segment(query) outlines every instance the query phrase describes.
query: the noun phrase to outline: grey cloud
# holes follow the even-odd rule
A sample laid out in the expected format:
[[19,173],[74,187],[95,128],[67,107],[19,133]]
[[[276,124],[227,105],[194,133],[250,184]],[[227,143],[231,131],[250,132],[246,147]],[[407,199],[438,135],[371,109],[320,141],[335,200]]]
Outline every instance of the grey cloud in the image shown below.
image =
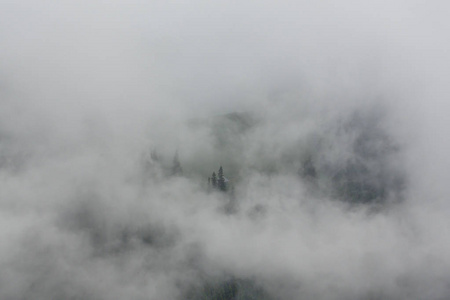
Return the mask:
[[[286,1],[282,3],[222,1],[149,1],[92,1],[88,4],[65,1],[56,3],[21,0],[0,3],[0,185],[1,243],[0,299],[447,299],[450,294],[448,219],[448,117],[448,23],[445,2],[361,1]],[[222,165],[229,189],[225,194],[208,186],[208,177]]]

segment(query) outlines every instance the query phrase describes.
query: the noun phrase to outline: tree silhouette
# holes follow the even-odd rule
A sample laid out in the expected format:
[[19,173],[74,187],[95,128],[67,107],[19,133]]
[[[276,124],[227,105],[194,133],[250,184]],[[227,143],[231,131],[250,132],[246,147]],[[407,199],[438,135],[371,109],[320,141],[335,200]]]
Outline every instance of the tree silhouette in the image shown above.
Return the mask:
[[222,191],[226,191],[226,186],[225,179],[223,173],[223,169],[221,165],[218,172],[218,177],[217,182],[218,188]]
[[217,187],[217,178],[215,172],[212,173],[211,182],[213,187]]

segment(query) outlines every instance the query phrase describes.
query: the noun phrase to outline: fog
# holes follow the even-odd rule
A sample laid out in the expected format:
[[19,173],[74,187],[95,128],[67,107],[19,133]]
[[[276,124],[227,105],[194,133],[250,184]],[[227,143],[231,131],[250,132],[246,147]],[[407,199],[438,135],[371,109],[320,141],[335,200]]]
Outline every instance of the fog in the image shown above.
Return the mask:
[[[273,1],[93,1],[83,4],[73,1],[16,1],[0,2],[0,273],[0,299],[448,299],[450,295],[450,208],[448,114],[450,55],[448,4],[443,1]],[[222,165],[226,181],[225,193],[207,183]]]

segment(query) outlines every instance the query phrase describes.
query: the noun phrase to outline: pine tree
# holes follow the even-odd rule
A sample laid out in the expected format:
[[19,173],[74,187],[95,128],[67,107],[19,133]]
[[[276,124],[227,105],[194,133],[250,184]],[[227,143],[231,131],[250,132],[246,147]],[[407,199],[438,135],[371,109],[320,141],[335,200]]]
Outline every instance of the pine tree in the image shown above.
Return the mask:
[[215,172],[212,173],[211,182],[213,187],[217,187],[217,178]]
[[218,187],[221,191],[225,191],[226,189],[225,179],[223,173],[223,169],[221,165],[218,172],[218,176],[217,183]]

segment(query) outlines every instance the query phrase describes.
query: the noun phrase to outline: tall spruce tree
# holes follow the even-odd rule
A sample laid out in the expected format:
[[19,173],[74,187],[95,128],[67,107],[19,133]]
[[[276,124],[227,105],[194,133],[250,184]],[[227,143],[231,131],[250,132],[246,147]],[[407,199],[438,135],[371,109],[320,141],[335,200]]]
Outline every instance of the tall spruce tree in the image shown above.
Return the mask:
[[213,187],[217,187],[217,178],[215,172],[212,173],[211,182]]
[[217,183],[218,187],[221,191],[225,191],[226,190],[226,186],[225,179],[223,173],[223,169],[221,165],[218,172],[218,176]]

